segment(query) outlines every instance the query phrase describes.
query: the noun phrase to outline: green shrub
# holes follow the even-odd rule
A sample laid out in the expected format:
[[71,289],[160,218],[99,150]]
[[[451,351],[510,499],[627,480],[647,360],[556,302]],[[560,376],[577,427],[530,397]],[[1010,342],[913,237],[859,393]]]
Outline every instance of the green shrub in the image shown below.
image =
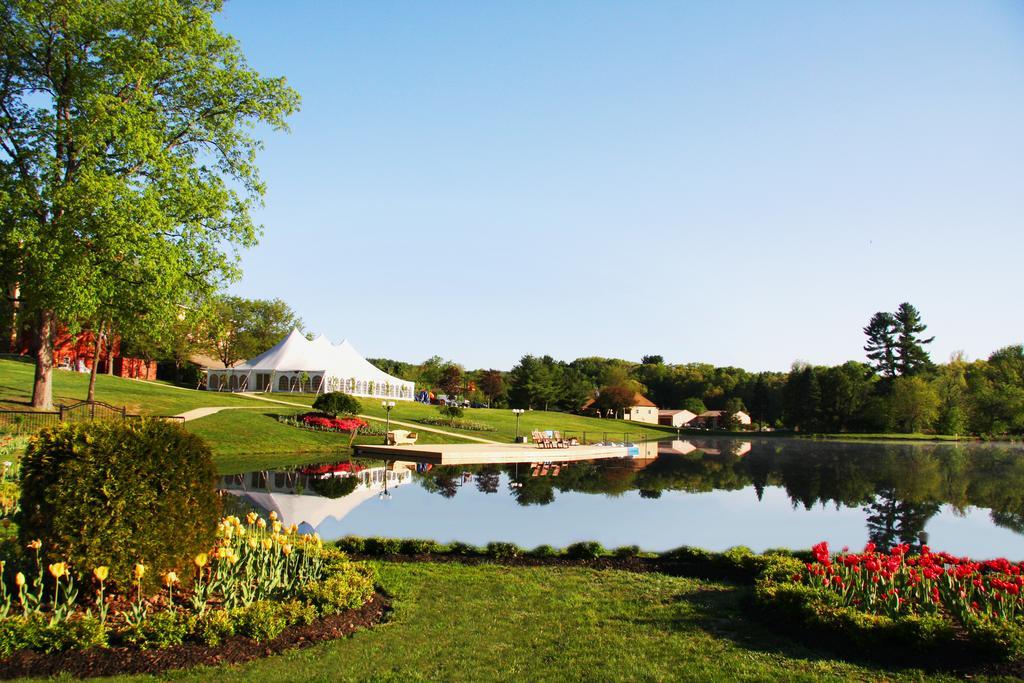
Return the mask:
[[574,543],[566,547],[565,552],[566,556],[573,559],[594,559],[606,554],[606,550],[601,544],[595,541],[586,541]]
[[240,635],[251,638],[259,642],[273,641],[288,625],[287,617],[281,603],[269,600],[258,600],[245,607],[234,610],[231,615],[235,625],[235,632]]
[[464,409],[456,405],[445,405],[438,408],[440,414],[450,419],[462,418],[464,415]]
[[287,602],[281,603],[281,608],[282,614],[289,625],[293,624],[306,625],[312,624],[317,618],[318,614],[315,606],[304,602],[300,600],[292,600]]
[[376,556],[386,556],[399,554],[401,550],[401,542],[399,539],[372,537],[364,539],[364,551],[367,555]]
[[330,392],[319,395],[315,400],[312,406],[315,410],[333,417],[340,415],[355,415],[361,412],[362,408],[360,403],[357,399],[350,395],[342,392]]
[[166,571],[188,565],[194,554],[211,546],[219,514],[219,505],[215,490],[216,475],[209,447],[198,437],[173,424],[156,420],[64,424],[41,431],[24,455],[19,536],[22,544],[37,538],[43,541],[43,552],[48,559],[68,562],[76,569],[86,572],[99,565],[110,566],[110,579],[128,584],[136,561],[148,565],[147,579],[154,579]]
[[967,620],[965,627],[972,641],[983,655],[990,658],[1011,660],[1021,658],[1024,654],[1024,618],[1018,616],[1014,621],[1006,621],[990,618],[986,618],[979,615]]
[[688,546],[682,546],[662,553],[661,558],[684,562],[710,563],[714,559],[714,554],[705,550]]
[[540,558],[554,557],[559,555],[560,551],[556,548],[547,544],[541,544],[529,551],[529,555]]
[[491,558],[500,559],[506,559],[518,557],[522,554],[522,549],[514,543],[502,542],[489,542],[485,549],[485,554]]
[[448,545],[448,553],[457,556],[476,556],[480,554],[480,550],[474,545],[456,541]]
[[190,630],[190,634],[192,638],[208,646],[217,646],[225,639],[235,634],[235,625],[228,611],[218,609],[205,611],[202,615],[193,619]]
[[639,546],[635,545],[630,545],[626,546],[620,546],[612,551],[613,556],[620,558],[631,558],[636,557],[641,553]]
[[420,539],[406,539],[401,541],[399,550],[401,554],[411,556],[428,554],[437,552],[438,548],[438,543],[432,540]]
[[347,536],[335,542],[335,545],[338,549],[347,553],[356,554],[365,554],[365,538],[354,536]]
[[61,622],[50,624],[48,619],[36,613],[27,617],[15,616],[0,620],[0,658],[5,658],[18,651],[27,649],[44,652],[53,652],[71,649],[86,649],[94,647],[106,647],[108,643],[108,631],[98,618],[91,616],[80,616]]
[[354,563],[348,571],[339,571],[321,581],[307,584],[300,589],[301,598],[315,607],[319,615],[326,616],[361,607],[372,597],[374,590],[374,580],[364,571],[360,571],[358,563]]
[[357,488],[359,481],[358,477],[352,476],[329,476],[311,480],[311,487],[318,495],[331,499],[337,499],[350,494]]
[[122,636],[125,641],[142,649],[161,649],[176,645],[180,645],[190,630],[190,620],[183,614],[170,610],[163,610],[151,614],[139,624],[122,632]]

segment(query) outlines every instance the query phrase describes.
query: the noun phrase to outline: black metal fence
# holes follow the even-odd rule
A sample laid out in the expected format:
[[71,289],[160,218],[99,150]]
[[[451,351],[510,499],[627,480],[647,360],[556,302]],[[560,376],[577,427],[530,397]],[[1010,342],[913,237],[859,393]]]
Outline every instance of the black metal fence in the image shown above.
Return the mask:
[[[140,419],[144,416],[128,413],[126,407],[118,407],[98,401],[82,401],[68,406],[60,405],[57,410],[49,411],[15,410],[0,410],[0,431],[12,432],[16,434],[32,434],[44,428],[64,422],[76,423],[109,420]],[[184,416],[148,416],[152,419],[160,419],[184,423]]]

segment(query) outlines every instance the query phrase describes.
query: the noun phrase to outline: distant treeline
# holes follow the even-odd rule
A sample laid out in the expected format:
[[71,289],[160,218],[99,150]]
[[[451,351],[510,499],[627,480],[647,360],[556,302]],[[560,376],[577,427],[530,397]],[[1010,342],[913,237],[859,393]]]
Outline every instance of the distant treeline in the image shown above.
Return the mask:
[[702,363],[670,364],[659,355],[645,356],[640,363],[594,356],[566,362],[547,356],[525,356],[509,371],[482,369],[468,371],[437,356],[417,365],[380,358],[370,360],[381,369],[428,389],[496,407],[516,407],[578,412],[590,398],[603,408],[621,408],[637,391],[664,409],[745,411],[759,425],[810,433],[935,432],[945,434],[1003,435],[1024,433],[1024,345],[1013,345],[997,350],[984,360],[968,361],[957,354],[947,364],[935,365],[926,350],[933,338],[922,338],[925,327],[916,308],[905,302],[893,313],[877,312],[864,329],[867,362],[851,361],[835,366],[815,366],[797,361],[788,372],[751,372],[737,367],[719,367]]

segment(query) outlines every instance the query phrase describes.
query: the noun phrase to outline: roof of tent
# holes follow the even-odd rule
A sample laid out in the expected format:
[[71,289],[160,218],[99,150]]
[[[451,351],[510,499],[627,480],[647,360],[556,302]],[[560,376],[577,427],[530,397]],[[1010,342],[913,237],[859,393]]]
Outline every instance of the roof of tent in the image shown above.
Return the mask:
[[394,384],[411,383],[392,376],[373,365],[358,353],[346,339],[335,346],[322,334],[311,342],[295,328],[284,339],[267,351],[232,368],[237,372],[260,371],[291,371],[322,372],[326,375],[342,378],[358,378]]

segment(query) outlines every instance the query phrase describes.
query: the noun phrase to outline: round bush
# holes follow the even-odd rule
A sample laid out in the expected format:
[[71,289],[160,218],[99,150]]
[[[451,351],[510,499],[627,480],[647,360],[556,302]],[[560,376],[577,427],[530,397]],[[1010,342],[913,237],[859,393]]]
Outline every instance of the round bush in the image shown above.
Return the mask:
[[313,403],[313,409],[333,417],[340,415],[353,415],[358,414],[361,410],[361,404],[357,399],[343,392],[331,392],[319,395]]
[[565,552],[566,556],[573,559],[596,559],[607,553],[604,548],[600,543],[593,541],[587,541],[574,543],[565,548]]
[[50,561],[68,561],[75,573],[86,574],[99,565],[109,566],[111,580],[130,583],[135,562],[147,564],[146,580],[156,580],[164,572],[188,566],[193,556],[211,546],[219,515],[219,503],[215,489],[216,475],[209,447],[200,438],[169,422],[141,420],[104,423],[65,424],[42,431],[31,443],[23,459],[19,539],[23,545],[34,539],[42,540],[42,554]]
[[342,477],[333,476],[320,479],[314,479],[311,483],[311,488],[318,494],[324,497],[332,499],[337,499],[350,494],[357,488],[359,481],[356,476]]

